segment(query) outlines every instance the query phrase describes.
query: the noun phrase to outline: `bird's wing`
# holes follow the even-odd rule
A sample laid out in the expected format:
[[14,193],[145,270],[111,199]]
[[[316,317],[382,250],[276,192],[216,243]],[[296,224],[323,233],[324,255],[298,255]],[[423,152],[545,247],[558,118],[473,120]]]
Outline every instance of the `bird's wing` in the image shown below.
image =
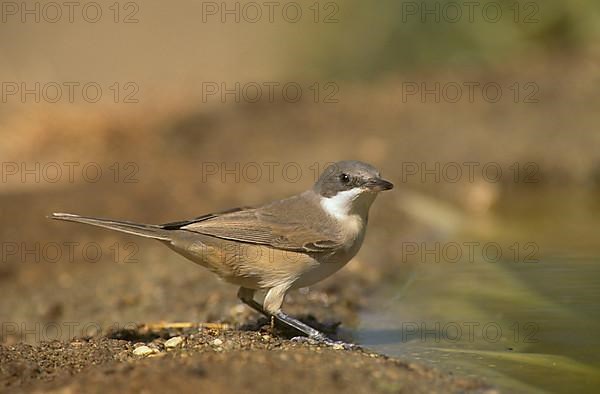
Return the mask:
[[186,226],[218,217],[227,214],[240,211],[253,209],[250,207],[240,207],[223,211],[206,214],[192,219],[173,222],[171,222],[160,225],[161,228],[168,230],[174,230],[181,229]]
[[[338,233],[324,230],[332,227],[324,225],[323,221],[310,218],[310,211],[314,212],[314,207],[303,207],[304,202],[299,201],[295,207],[289,206],[290,202],[285,200],[283,204],[279,203],[255,209],[242,208],[203,216],[194,220],[164,225],[166,229],[179,229],[239,242],[264,245],[285,250],[309,253],[324,253],[334,251],[345,243],[343,237]],[[302,215],[295,215],[290,212],[298,212]],[[290,203],[295,205],[295,200]]]

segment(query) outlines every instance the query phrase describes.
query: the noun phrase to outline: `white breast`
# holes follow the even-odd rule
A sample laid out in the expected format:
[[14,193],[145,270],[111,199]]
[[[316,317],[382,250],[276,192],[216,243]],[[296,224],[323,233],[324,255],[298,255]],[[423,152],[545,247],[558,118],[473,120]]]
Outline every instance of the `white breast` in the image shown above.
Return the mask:
[[301,277],[294,283],[293,288],[308,286],[320,281],[329,276],[344,266],[359,250],[364,238],[369,207],[373,201],[375,196],[373,193],[369,193],[358,188],[338,193],[332,197],[321,197],[320,202],[321,206],[327,214],[335,218],[342,227],[348,241],[345,246],[334,253],[326,256],[322,256],[317,263],[301,275]]
[[341,226],[348,240],[345,251],[341,251],[340,256],[335,256],[343,260],[350,259],[359,249],[363,239],[366,228],[368,213],[370,207],[375,198],[376,194],[367,192],[359,188],[355,188],[347,191],[339,192],[334,196],[328,198],[322,196],[320,203],[325,212],[336,219]]
[[366,192],[358,187],[350,190],[339,192],[334,196],[330,197],[321,197],[320,203],[323,209],[331,216],[338,220],[350,232],[354,232],[361,231],[364,224],[366,224],[369,209],[377,194]]
[[346,219],[352,210],[354,202],[361,195],[361,190],[357,188],[350,190],[339,192],[333,197],[322,197],[320,203],[324,210],[329,214],[340,220]]

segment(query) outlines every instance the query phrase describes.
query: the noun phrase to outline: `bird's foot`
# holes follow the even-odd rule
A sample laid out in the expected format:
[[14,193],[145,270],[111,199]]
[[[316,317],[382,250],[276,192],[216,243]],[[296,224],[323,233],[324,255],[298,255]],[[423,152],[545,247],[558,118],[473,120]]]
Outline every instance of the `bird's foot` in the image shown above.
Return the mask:
[[311,337],[303,336],[299,336],[291,338],[291,341],[299,343],[306,343],[312,345],[325,345],[331,347],[336,350],[353,350],[360,349],[360,346],[354,344],[348,343],[341,341],[335,341],[329,338],[324,335],[318,336],[309,336]]

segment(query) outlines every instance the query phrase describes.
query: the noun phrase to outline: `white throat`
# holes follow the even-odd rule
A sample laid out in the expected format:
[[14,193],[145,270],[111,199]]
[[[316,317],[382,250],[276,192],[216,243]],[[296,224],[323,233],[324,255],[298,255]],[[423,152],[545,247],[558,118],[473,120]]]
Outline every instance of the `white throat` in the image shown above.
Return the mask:
[[366,219],[370,207],[375,198],[376,194],[367,192],[358,188],[355,188],[350,190],[339,192],[334,196],[330,197],[321,197],[320,203],[323,209],[330,215],[340,220],[344,220],[348,218],[352,215],[356,215],[360,216],[362,220]]

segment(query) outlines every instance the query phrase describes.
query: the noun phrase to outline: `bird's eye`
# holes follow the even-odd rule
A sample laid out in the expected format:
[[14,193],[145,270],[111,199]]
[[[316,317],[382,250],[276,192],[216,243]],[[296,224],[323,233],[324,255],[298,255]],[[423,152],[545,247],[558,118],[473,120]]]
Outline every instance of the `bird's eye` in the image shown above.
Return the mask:
[[350,178],[348,174],[342,173],[339,177],[340,181],[344,184],[348,184],[350,182]]

